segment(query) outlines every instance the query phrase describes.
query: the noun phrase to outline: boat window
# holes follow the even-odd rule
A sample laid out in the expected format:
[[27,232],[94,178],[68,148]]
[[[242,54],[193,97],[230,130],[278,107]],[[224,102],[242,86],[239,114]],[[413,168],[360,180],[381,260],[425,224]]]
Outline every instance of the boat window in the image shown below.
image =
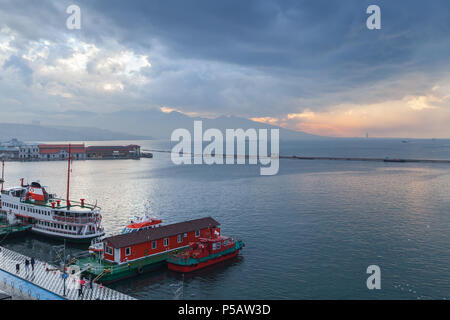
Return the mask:
[[195,235],[195,237],[199,237],[200,235],[200,230],[196,230]]
[[183,240],[182,234],[179,234],[177,238],[178,238],[178,243],[181,243]]
[[216,244],[216,249],[220,249],[221,247],[221,243],[219,242],[217,243]]
[[169,238],[164,238],[164,246],[168,246],[169,244]]
[[131,248],[129,247],[128,246],[125,250],[125,255],[127,256],[131,254]]
[[156,249],[157,247],[157,242],[156,241],[152,241],[152,249]]
[[106,246],[105,253],[108,253],[106,254],[112,255],[113,253],[113,251],[112,247],[108,246]]

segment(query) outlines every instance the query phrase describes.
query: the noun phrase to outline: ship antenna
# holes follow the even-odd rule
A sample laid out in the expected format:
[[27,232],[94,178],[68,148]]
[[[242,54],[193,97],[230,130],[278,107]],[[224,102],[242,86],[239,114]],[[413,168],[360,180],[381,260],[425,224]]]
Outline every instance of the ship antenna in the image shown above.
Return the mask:
[[69,193],[70,187],[70,177],[71,155],[71,144],[69,144],[68,154],[69,152],[68,159],[68,166],[67,183],[67,197],[66,201],[67,203],[67,207],[70,207]]

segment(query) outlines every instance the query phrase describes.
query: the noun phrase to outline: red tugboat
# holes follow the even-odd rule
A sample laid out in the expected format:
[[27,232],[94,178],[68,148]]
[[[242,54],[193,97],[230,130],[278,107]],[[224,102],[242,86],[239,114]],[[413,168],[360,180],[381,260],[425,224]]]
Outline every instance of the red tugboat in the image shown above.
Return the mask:
[[239,251],[246,245],[240,240],[236,240],[232,238],[220,235],[219,231],[215,230],[213,235],[208,238],[200,238],[198,242],[191,243],[189,249],[180,253],[170,254],[167,260],[169,270],[180,272],[190,272],[230,259],[238,255]]

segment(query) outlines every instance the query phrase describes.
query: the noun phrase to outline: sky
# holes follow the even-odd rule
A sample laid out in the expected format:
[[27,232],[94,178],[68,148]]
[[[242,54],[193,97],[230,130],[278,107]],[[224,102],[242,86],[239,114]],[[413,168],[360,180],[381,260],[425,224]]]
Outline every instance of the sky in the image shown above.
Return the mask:
[[[28,123],[35,121],[48,124],[65,117],[81,120],[84,114],[137,110],[158,109],[164,112],[178,111],[190,116],[214,117],[232,115],[315,134],[340,137],[372,136],[387,137],[450,138],[450,3],[446,0],[421,1],[413,0],[384,1],[347,0],[343,1],[269,0],[223,1],[199,0],[129,1],[107,0],[72,1],[58,0],[0,0],[0,122]],[[367,7],[374,4],[381,8],[381,30],[370,30],[366,27]],[[71,15],[65,12],[70,5],[78,5],[81,11],[81,29],[67,29],[66,20]]]

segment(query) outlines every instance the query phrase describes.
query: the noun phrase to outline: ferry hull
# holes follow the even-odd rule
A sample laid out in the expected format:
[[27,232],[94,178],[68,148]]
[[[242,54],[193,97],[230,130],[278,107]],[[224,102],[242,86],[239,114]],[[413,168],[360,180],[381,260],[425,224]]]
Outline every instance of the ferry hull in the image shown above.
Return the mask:
[[237,250],[233,252],[222,256],[198,263],[199,264],[187,265],[183,265],[170,262],[167,263],[168,267],[168,269],[176,272],[180,272],[185,273],[194,271],[219,263],[223,261],[228,260],[237,256],[239,252],[239,250]]
[[67,242],[74,243],[79,243],[86,244],[84,243],[90,244],[92,240],[93,239],[102,235],[103,234],[98,234],[87,237],[81,238],[74,238],[61,235],[57,234],[53,234],[45,232],[38,230],[34,228],[30,231],[41,236],[47,237],[55,239],[64,240],[64,238]]

